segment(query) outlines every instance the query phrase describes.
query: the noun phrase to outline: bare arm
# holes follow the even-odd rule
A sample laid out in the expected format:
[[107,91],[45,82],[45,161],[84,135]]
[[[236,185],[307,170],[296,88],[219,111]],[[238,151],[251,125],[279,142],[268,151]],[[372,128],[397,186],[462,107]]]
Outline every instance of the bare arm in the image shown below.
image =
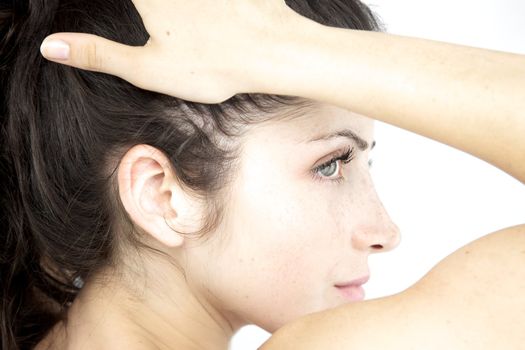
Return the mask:
[[292,350],[299,349],[306,350],[359,349],[364,350],[387,349],[416,349],[435,350],[448,349],[463,350],[521,349],[525,341],[523,326],[525,319],[525,225],[520,225],[496,232],[470,243],[444,259],[416,284],[404,292],[391,296],[343,306],[303,317],[281,328],[262,346],[261,350]]
[[525,56],[389,34],[342,29],[323,26],[315,22],[300,18],[297,28],[280,48],[269,53],[259,65],[261,78],[271,76],[275,79],[263,79],[257,85],[259,91],[301,96],[330,103],[414,132],[467,152],[492,164],[525,183]]

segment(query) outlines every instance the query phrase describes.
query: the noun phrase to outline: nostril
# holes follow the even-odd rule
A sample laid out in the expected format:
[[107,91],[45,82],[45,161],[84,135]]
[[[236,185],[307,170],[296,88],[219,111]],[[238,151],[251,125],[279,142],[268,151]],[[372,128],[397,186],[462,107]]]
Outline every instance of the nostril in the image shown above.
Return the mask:
[[379,244],[374,244],[376,245],[372,245],[371,248],[379,250],[384,248],[383,246]]

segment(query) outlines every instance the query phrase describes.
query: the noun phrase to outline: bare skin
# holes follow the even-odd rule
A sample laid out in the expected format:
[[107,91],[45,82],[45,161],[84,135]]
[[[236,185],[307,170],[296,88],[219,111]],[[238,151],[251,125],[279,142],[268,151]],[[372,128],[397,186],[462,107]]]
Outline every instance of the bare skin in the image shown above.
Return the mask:
[[[467,152],[490,163],[525,183],[525,119],[522,112],[525,106],[525,56],[384,34],[329,28],[303,18],[291,11],[280,1],[233,1],[226,5],[220,1],[179,2],[175,1],[135,1],[152,38],[144,48],[130,48],[90,36],[70,34],[55,34],[52,38],[65,40],[70,46],[70,57],[56,62],[118,75],[138,86],[203,103],[217,103],[243,91],[295,95],[335,105],[414,132]],[[525,224],[504,229],[475,241],[450,255],[414,286],[397,295],[344,306],[301,318],[277,331],[262,349],[336,349],[352,347],[364,349],[390,348],[461,349],[517,348],[525,341],[521,327],[525,311],[525,252]],[[175,86],[166,83],[189,76],[194,85]],[[192,39],[185,42],[184,35],[176,36],[167,33],[182,33],[192,25]],[[201,51],[210,49],[215,62],[202,62],[198,58],[208,56]],[[208,13],[194,10],[204,5],[211,9]],[[255,23],[243,18],[263,18]],[[222,34],[208,39],[210,32]],[[210,45],[194,46],[208,40]],[[214,16],[213,30],[208,26]],[[228,45],[231,51],[221,49]],[[182,62],[174,67],[173,61]]]

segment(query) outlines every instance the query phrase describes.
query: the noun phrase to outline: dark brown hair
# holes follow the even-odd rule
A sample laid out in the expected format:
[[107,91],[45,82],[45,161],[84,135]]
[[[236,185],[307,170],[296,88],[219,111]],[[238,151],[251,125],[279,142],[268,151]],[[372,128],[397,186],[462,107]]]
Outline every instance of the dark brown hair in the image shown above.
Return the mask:
[[[0,2],[0,211],[0,321],[1,349],[6,350],[33,348],[58,321],[65,319],[67,309],[81,286],[79,282],[105,266],[115,263],[115,250],[117,246],[115,217],[119,202],[112,178],[121,156],[131,147],[138,144],[148,144],[164,152],[170,160],[181,184],[214,205],[206,229],[210,228],[219,221],[221,209],[217,194],[226,186],[236,155],[235,148],[221,146],[221,140],[235,138],[242,134],[243,125],[259,122],[307,106],[308,102],[300,97],[256,94],[239,94],[221,104],[211,105],[194,103],[139,89],[118,78],[104,74],[78,70],[46,61],[40,55],[39,46],[44,37],[56,31],[88,32],[130,45],[142,45],[149,39],[139,15],[129,0],[103,1],[99,0],[14,0]],[[364,30],[383,30],[370,10],[357,0],[291,0],[286,3],[298,13],[325,25]],[[128,238],[133,241],[132,229]],[[174,80],[173,84],[185,84]]]

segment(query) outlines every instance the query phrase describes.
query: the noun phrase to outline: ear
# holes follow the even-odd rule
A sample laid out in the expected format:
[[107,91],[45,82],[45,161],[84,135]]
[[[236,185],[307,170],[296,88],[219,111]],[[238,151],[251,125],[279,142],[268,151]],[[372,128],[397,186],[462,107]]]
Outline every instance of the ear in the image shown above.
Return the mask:
[[188,229],[187,222],[194,221],[188,216],[196,214],[189,208],[195,208],[191,198],[181,187],[167,157],[162,152],[155,148],[147,145],[136,145],[129,150],[121,160],[118,170],[118,178],[119,194],[123,205],[133,222],[156,240],[169,247],[181,246],[184,241],[184,235],[180,233]]

